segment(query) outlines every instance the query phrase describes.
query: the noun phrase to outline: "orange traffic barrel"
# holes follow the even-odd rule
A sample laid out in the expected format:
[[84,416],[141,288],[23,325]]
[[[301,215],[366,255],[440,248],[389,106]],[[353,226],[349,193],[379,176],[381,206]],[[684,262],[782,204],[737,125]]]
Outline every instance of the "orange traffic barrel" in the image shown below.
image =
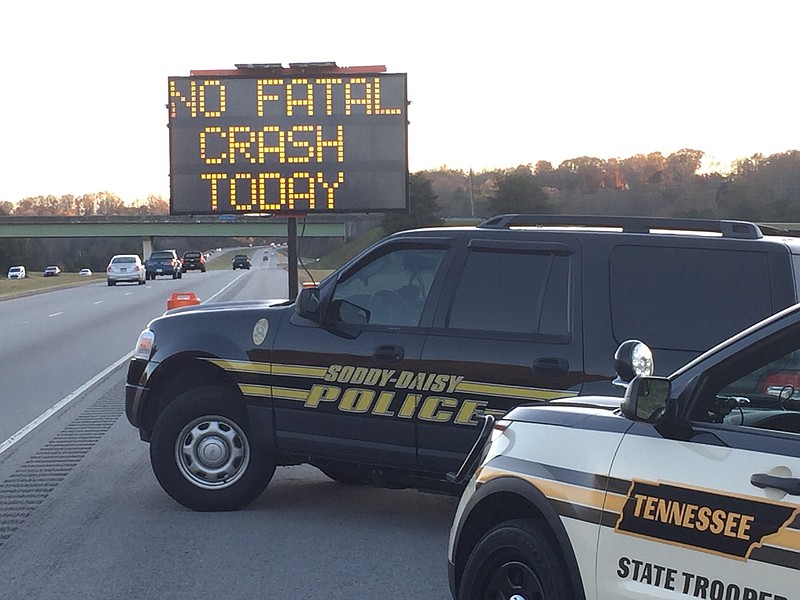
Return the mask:
[[176,292],[167,300],[167,310],[179,307],[195,305],[200,304],[200,299],[192,292]]

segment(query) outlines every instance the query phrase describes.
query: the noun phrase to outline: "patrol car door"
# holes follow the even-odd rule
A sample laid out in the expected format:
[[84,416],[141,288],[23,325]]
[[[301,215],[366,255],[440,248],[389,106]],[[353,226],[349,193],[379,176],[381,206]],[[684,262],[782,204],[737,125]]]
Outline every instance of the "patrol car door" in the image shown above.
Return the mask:
[[322,322],[312,323],[293,315],[290,329],[276,341],[273,365],[273,386],[277,439],[281,449],[309,454],[317,451],[323,456],[361,463],[393,466],[416,466],[416,447],[413,420],[420,408],[407,384],[421,371],[420,356],[427,329],[424,325],[426,306],[450,242],[449,237],[435,240],[407,239],[385,244],[367,255],[326,288]]
[[537,232],[537,240],[472,238],[462,250],[458,263],[451,268],[445,287],[450,291],[437,308],[435,326],[426,342],[422,358],[425,365],[436,365],[436,379],[415,385],[423,409],[418,412],[417,427],[420,465],[436,472],[456,471],[476,439],[478,416],[488,412],[499,418],[515,405],[577,395],[583,380],[583,363],[579,291],[580,271],[579,246],[571,236],[553,232],[550,236]]
[[644,597],[737,600],[785,600],[798,597],[800,578],[800,341],[800,331],[796,326],[792,331],[770,338],[708,368],[682,400],[686,416],[686,425],[656,428],[637,422],[623,440],[613,464],[598,547],[598,597],[603,599]]

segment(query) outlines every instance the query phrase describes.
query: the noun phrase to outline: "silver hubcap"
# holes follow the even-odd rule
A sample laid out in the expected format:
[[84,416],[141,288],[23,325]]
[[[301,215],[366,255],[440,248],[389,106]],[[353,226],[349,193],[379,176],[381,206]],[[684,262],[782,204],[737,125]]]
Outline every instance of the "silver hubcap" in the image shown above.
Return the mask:
[[183,428],[176,441],[175,452],[176,461],[180,472],[193,485],[206,489],[219,489],[227,487],[239,480],[246,470],[249,463],[250,451],[246,436],[241,428],[232,420],[222,416],[202,416],[192,421]]

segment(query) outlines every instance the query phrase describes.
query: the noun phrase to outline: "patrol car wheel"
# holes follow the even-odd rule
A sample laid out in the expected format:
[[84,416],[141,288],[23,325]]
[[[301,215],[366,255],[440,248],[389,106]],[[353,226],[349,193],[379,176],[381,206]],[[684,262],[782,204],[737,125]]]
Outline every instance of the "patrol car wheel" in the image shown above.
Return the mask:
[[189,391],[176,398],[159,416],[152,433],[150,451],[151,461],[156,477],[164,490],[176,501],[193,510],[204,511],[236,510],[250,503],[262,493],[274,474],[275,466],[266,450],[250,434],[244,409],[235,407],[222,387],[208,387]]
[[458,600],[481,600],[500,598],[519,600],[568,600],[574,596],[565,574],[566,570],[560,557],[560,552],[545,529],[537,521],[530,519],[520,519],[500,523],[483,536],[473,550],[467,561],[458,596]]

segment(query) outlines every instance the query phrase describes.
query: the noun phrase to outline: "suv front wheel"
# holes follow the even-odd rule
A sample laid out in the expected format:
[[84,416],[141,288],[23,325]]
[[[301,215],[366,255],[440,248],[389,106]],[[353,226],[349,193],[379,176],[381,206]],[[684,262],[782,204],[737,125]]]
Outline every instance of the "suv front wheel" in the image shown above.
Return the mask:
[[517,519],[498,524],[483,536],[468,558],[459,589],[458,600],[481,600],[489,598],[534,598],[542,600],[570,600],[574,597],[559,550],[544,526],[536,519]]
[[168,405],[159,417],[153,430],[150,449],[151,462],[156,476],[163,489],[176,501],[193,510],[204,511],[236,510],[250,503],[262,493],[274,475],[275,465],[270,459],[268,452],[255,440],[250,432],[243,405],[236,406],[227,395],[225,387],[207,387],[187,391]]

